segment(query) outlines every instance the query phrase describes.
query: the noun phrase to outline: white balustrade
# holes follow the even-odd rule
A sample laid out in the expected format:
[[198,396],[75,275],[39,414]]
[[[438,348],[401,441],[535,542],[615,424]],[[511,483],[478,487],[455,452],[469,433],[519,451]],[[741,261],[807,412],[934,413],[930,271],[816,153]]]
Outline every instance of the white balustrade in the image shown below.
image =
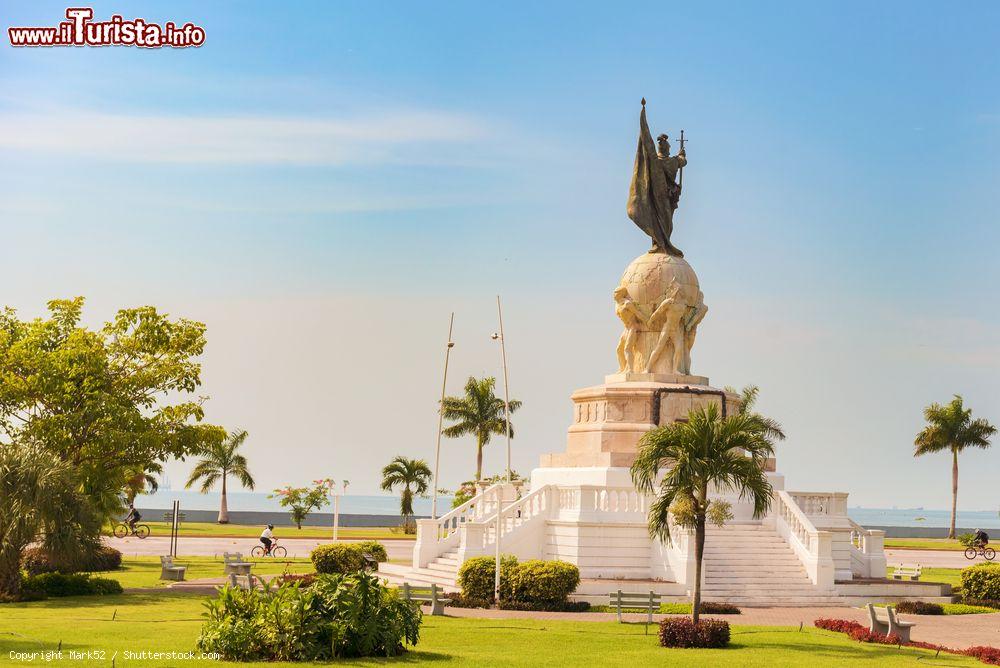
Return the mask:
[[846,516],[848,494],[833,492],[787,492],[806,516]]
[[415,568],[420,568],[449,550],[458,546],[461,530],[468,525],[482,522],[495,515],[500,504],[502,484],[495,484],[488,487],[471,499],[436,519],[417,519],[417,536],[413,556],[413,564]]
[[776,490],[774,494],[774,502],[772,510],[775,518],[775,527],[780,536],[785,538],[805,568],[812,582],[822,589],[833,589],[835,568],[832,551],[832,532],[818,530],[809,519],[806,513],[800,508],[792,494],[782,490]]
[[884,540],[885,532],[880,530],[868,530],[851,520],[850,542],[851,546],[851,566],[853,574],[865,578],[884,578],[886,573],[886,561],[884,551]]

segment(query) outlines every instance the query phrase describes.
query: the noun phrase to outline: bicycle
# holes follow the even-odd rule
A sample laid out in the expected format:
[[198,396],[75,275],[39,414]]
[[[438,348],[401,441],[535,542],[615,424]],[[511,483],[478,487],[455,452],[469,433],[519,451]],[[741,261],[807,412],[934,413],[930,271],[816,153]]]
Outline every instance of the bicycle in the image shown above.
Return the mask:
[[279,558],[283,558],[287,556],[287,551],[285,547],[279,545],[277,539],[272,539],[272,544],[270,550],[266,550],[263,545],[257,545],[251,549],[250,555],[255,558],[261,558],[267,556]]
[[965,557],[970,560],[974,560],[978,556],[983,556],[988,561],[994,561],[997,552],[992,548],[987,546],[977,545],[979,546],[971,546],[966,549],[964,553]]
[[148,525],[142,524],[136,524],[133,530],[127,524],[122,522],[113,526],[113,535],[117,538],[124,538],[130,535],[134,536],[140,539],[145,539],[150,533],[150,529]]

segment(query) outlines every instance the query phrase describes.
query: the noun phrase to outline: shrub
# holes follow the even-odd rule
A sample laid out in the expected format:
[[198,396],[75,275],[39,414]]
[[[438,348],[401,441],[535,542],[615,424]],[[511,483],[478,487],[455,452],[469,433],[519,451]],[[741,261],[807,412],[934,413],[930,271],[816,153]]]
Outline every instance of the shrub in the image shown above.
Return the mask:
[[26,594],[37,598],[91,595],[121,594],[123,590],[118,581],[104,578],[93,578],[86,574],[64,574],[56,572],[49,572],[24,578],[22,589]]
[[[588,602],[582,601],[565,601],[553,603],[535,602],[530,603],[511,601],[501,601],[499,608],[506,610],[531,611],[554,612],[587,612],[591,610],[591,606]],[[488,605],[476,606],[477,607],[488,607]]]
[[848,634],[857,629],[867,629],[856,621],[837,619],[821,618],[814,621],[814,626],[821,629]]
[[79,571],[91,572],[117,570],[121,565],[122,555],[120,551],[105,545],[98,545],[87,550],[87,554],[77,563],[72,563],[62,559],[55,559],[41,547],[30,548],[24,551],[22,561],[23,568],[31,575],[52,572],[73,573]]
[[659,627],[659,641],[661,646],[675,648],[721,648],[727,646],[730,640],[730,629],[728,621],[705,619],[695,624],[690,618],[669,618],[662,621]]
[[[463,597],[475,600],[484,600],[490,602],[494,601],[495,569],[495,558],[490,556],[474,557],[465,561],[459,569],[458,582],[462,590]],[[511,600],[511,576],[518,563],[516,558],[512,555],[502,555],[501,560],[500,594],[501,600]]]
[[388,561],[388,557],[386,549],[381,543],[373,540],[359,542],[357,545],[361,552],[369,554],[380,563]]
[[529,560],[516,565],[511,574],[511,601],[518,603],[553,606],[565,605],[569,595],[576,589],[581,579],[577,565],[562,561]]
[[344,574],[357,572],[362,570],[365,564],[362,551],[357,544],[327,544],[316,547],[311,554],[311,559],[317,572],[325,574],[331,574],[335,573]]
[[961,573],[961,580],[964,597],[971,599],[988,600],[1000,600],[1000,564],[992,563],[985,563],[963,569]]
[[487,608],[492,605],[492,601],[485,599],[478,599],[470,597],[458,592],[448,593],[447,597],[451,602],[448,606],[456,608]]
[[223,659],[240,661],[277,660],[307,661],[370,656],[394,656],[405,651],[405,644],[416,645],[422,616],[419,609],[403,601],[375,577],[364,573],[349,574],[318,575],[311,587],[300,587],[295,580],[261,590],[246,590],[224,587],[217,598],[206,603],[208,621],[203,626],[197,644],[199,651],[218,653]]
[[941,615],[945,614],[943,606],[936,603],[930,603],[918,601],[901,601],[894,606],[896,611],[902,613],[922,615]]
[[736,606],[731,604],[720,602],[708,602],[702,601],[699,607],[699,612],[702,614],[719,614],[723,615],[736,614],[741,614],[741,610]]
[[988,608],[1000,610],[1000,600],[979,599],[962,597],[962,603],[970,606]]

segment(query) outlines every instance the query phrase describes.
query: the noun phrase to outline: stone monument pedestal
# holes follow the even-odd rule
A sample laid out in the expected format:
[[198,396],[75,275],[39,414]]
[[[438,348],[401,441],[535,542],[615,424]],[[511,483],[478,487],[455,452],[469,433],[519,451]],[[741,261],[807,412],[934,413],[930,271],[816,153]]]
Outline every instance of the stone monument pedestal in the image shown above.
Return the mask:
[[544,454],[539,465],[544,468],[603,467],[630,467],[635,458],[639,440],[650,429],[687,418],[690,411],[715,403],[725,415],[739,410],[739,396],[710,386],[706,377],[675,374],[620,373],[607,376],[605,384],[580,389],[573,393],[573,422],[568,430],[567,446],[565,452]]

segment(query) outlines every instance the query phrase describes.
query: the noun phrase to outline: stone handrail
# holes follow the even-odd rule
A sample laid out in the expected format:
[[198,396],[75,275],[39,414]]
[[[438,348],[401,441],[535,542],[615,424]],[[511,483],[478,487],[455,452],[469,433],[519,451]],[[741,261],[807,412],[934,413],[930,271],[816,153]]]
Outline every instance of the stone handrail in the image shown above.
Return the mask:
[[462,524],[472,521],[482,521],[486,518],[495,514],[499,499],[499,494],[503,484],[497,483],[486,488],[479,494],[448,512],[437,519],[435,535],[439,541],[444,540],[458,531]]
[[880,578],[885,577],[886,569],[886,561],[884,551],[884,542],[885,532],[881,530],[870,530],[866,529],[852,520],[849,520],[851,528],[850,536],[851,552],[851,566],[854,574],[866,578]]
[[414,568],[420,568],[449,550],[458,546],[461,528],[474,523],[479,523],[496,514],[503,485],[498,483],[484,489],[481,493],[436,519],[417,519],[417,536],[414,549],[413,564]]
[[554,505],[560,516],[566,519],[602,519],[609,515],[614,515],[623,520],[645,520],[650,497],[638,493],[634,487],[608,487],[592,485],[579,485],[569,486],[559,485],[554,492],[555,497]]
[[[543,517],[549,514],[552,504],[552,494],[555,488],[551,485],[544,485],[508,505],[501,511],[499,524],[501,533],[501,542],[519,527],[539,517]],[[487,523],[484,535],[484,547],[494,545],[497,524],[495,520]]]
[[834,584],[834,565],[832,549],[832,538],[830,532],[818,530],[809,519],[805,512],[800,508],[791,493],[782,490],[775,490],[773,510],[777,532],[788,542],[804,566],[811,581],[822,589],[832,589]]
[[824,515],[831,516],[846,516],[847,493],[825,492],[798,492],[792,491],[788,493],[805,515],[810,516]]

